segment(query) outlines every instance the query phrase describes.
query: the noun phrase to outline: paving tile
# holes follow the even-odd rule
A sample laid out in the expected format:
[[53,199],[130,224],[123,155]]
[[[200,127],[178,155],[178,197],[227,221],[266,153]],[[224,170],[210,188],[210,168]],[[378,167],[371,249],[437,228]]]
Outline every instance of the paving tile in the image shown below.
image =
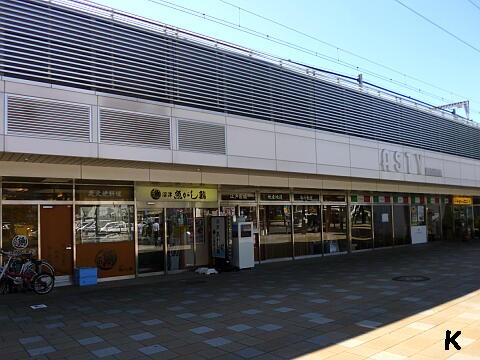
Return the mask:
[[200,326],[202,327],[198,327],[190,329],[189,329],[190,331],[196,334],[202,334],[214,331],[214,329],[204,326]]
[[363,296],[355,295],[348,295],[344,297],[344,299],[349,300],[358,300],[363,298]]
[[44,341],[44,338],[41,336],[32,336],[34,337],[30,337],[20,338],[19,341],[22,345],[25,345],[39,342]]
[[140,322],[143,324],[149,326],[157,325],[165,323],[164,322],[164,321],[157,319],[153,319],[149,320],[145,320]]
[[264,295],[250,295],[252,296],[247,296],[251,299],[259,299],[267,297]]
[[288,295],[282,294],[274,294],[276,295],[272,295],[271,298],[280,299],[282,299],[288,297]]
[[435,324],[431,324],[422,322],[415,322],[408,325],[406,326],[409,328],[417,329],[418,330],[425,331],[430,329],[436,326]]
[[266,300],[268,301],[264,301],[264,303],[273,305],[281,303],[281,301],[275,300]]
[[244,324],[239,324],[235,325],[228,327],[227,328],[234,331],[239,332],[247,330],[252,329],[252,327]]
[[336,341],[332,339],[327,336],[317,336],[315,337],[314,337],[306,339],[307,342],[310,342],[317,345],[325,346],[334,344]]
[[216,318],[223,316],[222,314],[214,312],[210,312],[212,313],[208,313],[201,315],[203,318],[211,319]]
[[46,324],[45,327],[46,329],[50,329],[61,328],[65,327],[65,324],[62,322],[58,322],[56,323]]
[[244,348],[234,353],[237,355],[241,357],[246,359],[250,359],[264,354],[265,352],[254,348],[248,347],[249,348]]
[[42,355],[48,354],[56,351],[57,350],[53,347],[51,346],[48,346],[44,347],[29,349],[27,351],[31,357],[36,357]]
[[154,345],[148,346],[139,348],[138,351],[139,351],[145,355],[150,356],[148,355],[152,355],[169,350],[167,348],[161,345],[156,344]]
[[141,309],[130,309],[132,310],[127,310],[127,313],[134,314],[138,314],[145,313],[145,310]]
[[389,352],[388,352],[382,351],[384,352],[380,352],[371,356],[371,359],[376,360],[400,360],[407,359],[407,357]]
[[183,313],[181,314],[177,314],[176,316],[183,319],[187,319],[195,317],[196,315],[192,313]]
[[155,337],[156,336],[149,332],[144,332],[140,333],[128,336],[133,340],[138,341],[140,341],[150,339]]
[[374,321],[366,320],[362,320],[364,321],[357,322],[356,325],[363,327],[370,328],[376,328],[382,325],[382,323]]
[[108,348],[103,348],[91,351],[94,355],[100,358],[101,358],[113,355],[120,354],[122,351],[115,347],[106,347]]
[[81,323],[81,326],[89,328],[87,327],[95,327],[102,324],[100,323],[102,322],[96,321],[88,321],[90,322],[85,322]]
[[276,308],[275,311],[283,313],[287,313],[292,311],[296,311],[295,310],[294,308],[286,307],[279,307],[281,308]]
[[315,318],[308,320],[311,322],[318,324],[325,324],[330,323],[336,321],[334,320],[329,318],[323,317],[317,317],[319,318]]
[[96,326],[97,328],[102,329],[107,329],[116,327],[120,326],[118,324],[111,322],[107,323],[104,323]]
[[96,336],[93,337],[91,337],[79,339],[77,341],[82,345],[90,345],[100,343],[105,341],[100,337]]
[[231,341],[225,338],[221,337],[216,337],[218,338],[209,339],[204,341],[204,343],[214,347],[218,347],[226,345],[231,343]]
[[185,310],[185,307],[181,306],[174,306],[170,307],[167,307],[167,310],[173,311],[177,312],[175,311],[180,311]]
[[317,298],[313,299],[308,300],[313,303],[320,304],[321,304],[329,302],[327,299]]
[[247,310],[241,311],[241,313],[250,315],[254,315],[262,313],[262,312],[263,311],[254,309],[251,309]]
[[273,331],[278,330],[282,328],[283,327],[278,325],[272,324],[267,324],[265,325],[264,325],[257,327],[258,329],[266,331]]

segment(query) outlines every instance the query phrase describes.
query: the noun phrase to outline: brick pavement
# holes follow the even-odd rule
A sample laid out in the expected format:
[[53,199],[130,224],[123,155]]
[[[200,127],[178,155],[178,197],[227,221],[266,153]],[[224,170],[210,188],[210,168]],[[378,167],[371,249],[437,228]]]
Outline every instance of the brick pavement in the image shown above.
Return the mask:
[[[143,278],[105,283],[90,287],[71,287],[57,288],[50,295],[40,296],[29,293],[10,294],[0,298],[0,349],[1,359],[251,359],[424,359],[480,359],[480,243],[433,244],[279,263],[262,264],[251,271],[224,273],[209,277],[191,273]],[[444,351],[444,338],[446,329],[463,331],[459,340],[462,350]],[[392,281],[393,276],[420,275],[430,277],[429,281],[415,282]],[[49,307],[32,311],[28,306],[43,303]]]

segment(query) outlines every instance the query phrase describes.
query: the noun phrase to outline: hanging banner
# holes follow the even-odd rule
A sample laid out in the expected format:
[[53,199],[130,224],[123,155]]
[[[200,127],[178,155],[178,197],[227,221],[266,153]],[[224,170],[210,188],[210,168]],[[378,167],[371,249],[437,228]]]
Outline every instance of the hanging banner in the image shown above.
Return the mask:
[[136,197],[138,201],[170,201],[174,202],[179,201],[212,202],[216,202],[218,198],[217,189],[198,187],[172,187],[150,186],[138,186],[136,189]]

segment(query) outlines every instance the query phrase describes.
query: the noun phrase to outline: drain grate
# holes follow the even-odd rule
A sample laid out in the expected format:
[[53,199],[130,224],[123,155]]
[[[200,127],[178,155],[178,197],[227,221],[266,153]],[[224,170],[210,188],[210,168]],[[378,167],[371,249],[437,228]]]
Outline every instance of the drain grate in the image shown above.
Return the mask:
[[430,278],[425,276],[417,275],[410,275],[406,276],[398,276],[391,279],[395,281],[413,282],[417,282],[430,280]]

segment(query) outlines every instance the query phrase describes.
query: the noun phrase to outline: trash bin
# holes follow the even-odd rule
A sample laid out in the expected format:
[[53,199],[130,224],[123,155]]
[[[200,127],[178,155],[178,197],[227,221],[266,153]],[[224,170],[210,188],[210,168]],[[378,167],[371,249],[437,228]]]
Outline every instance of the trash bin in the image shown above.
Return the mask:
[[96,285],[97,283],[97,268],[95,267],[82,267],[80,268],[75,268],[74,271],[74,285],[79,286]]

